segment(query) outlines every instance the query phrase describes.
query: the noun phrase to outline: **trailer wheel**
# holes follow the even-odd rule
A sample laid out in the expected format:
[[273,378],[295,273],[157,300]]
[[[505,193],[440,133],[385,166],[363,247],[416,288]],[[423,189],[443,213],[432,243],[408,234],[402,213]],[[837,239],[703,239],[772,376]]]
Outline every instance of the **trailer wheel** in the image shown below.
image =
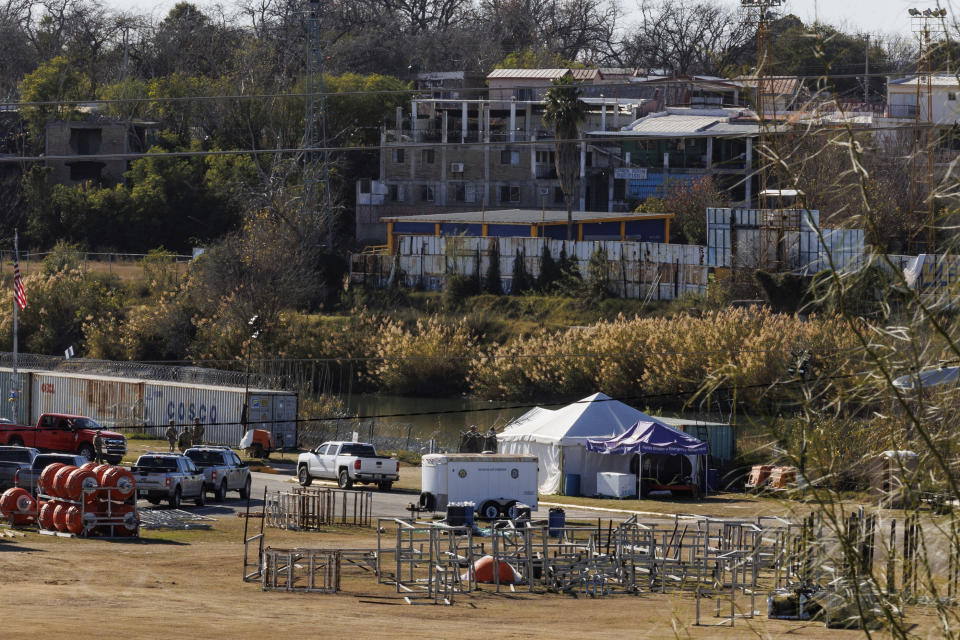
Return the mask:
[[264,450],[263,446],[259,443],[255,443],[253,446],[253,457],[260,459],[264,459]]
[[227,491],[226,480],[223,480],[215,490],[214,493],[214,498],[215,502],[223,502],[226,496]]
[[349,472],[345,469],[341,469],[338,475],[338,486],[342,489],[350,489],[353,485],[353,483],[349,476]]
[[511,520],[515,520],[518,516],[519,511],[518,510],[516,501],[510,501],[507,505],[505,510],[505,514],[507,518]]
[[481,506],[480,513],[481,518],[487,520],[495,520],[500,516],[501,508],[498,502],[490,500],[486,502]]
[[250,496],[251,486],[251,479],[249,475],[248,475],[245,482],[244,486],[239,490],[239,497],[245,500]]

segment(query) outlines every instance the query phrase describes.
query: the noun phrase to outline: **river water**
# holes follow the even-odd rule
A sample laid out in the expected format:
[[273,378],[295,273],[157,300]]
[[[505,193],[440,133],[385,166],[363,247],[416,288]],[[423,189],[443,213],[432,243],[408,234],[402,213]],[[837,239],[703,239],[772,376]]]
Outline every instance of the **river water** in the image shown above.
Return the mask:
[[[544,404],[519,401],[488,401],[469,398],[431,398],[398,396],[375,394],[358,394],[348,398],[346,402],[353,419],[342,421],[335,433],[326,434],[327,439],[340,438],[349,439],[355,429],[360,439],[373,442],[383,448],[397,448],[429,450],[431,446],[440,449],[456,448],[460,434],[476,424],[482,433],[492,427],[498,430],[535,406],[557,409],[568,403]],[[676,416],[712,421],[725,422],[720,416],[697,413]]]

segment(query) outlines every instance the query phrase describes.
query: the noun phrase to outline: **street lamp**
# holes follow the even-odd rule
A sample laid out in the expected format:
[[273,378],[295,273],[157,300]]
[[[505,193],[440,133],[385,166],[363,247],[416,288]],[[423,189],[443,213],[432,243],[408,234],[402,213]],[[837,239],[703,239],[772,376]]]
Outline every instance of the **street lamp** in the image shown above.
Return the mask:
[[244,435],[248,430],[249,397],[250,361],[250,349],[252,342],[258,338],[262,331],[262,326],[259,315],[257,313],[248,320],[248,326],[251,332],[249,338],[246,342],[245,353],[246,370],[245,375],[245,390],[241,418]]

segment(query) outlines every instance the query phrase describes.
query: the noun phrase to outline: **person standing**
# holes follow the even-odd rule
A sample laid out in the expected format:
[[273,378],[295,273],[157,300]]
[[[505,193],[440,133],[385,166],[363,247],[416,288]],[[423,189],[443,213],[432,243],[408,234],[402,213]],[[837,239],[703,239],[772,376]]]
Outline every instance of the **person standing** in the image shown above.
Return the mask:
[[202,445],[204,440],[203,441],[204,433],[204,427],[201,422],[199,418],[194,418],[193,435],[192,441],[195,446]]
[[104,459],[103,456],[103,441],[100,430],[97,430],[94,435],[93,444],[95,451],[95,461],[99,464],[103,464]]
[[180,452],[183,452],[191,446],[190,427],[188,426],[183,429],[180,433],[177,440],[178,447]]
[[169,419],[169,424],[165,432],[165,436],[168,441],[169,445],[169,451],[174,453],[177,440],[177,433],[176,429],[174,425],[175,423],[173,419]]

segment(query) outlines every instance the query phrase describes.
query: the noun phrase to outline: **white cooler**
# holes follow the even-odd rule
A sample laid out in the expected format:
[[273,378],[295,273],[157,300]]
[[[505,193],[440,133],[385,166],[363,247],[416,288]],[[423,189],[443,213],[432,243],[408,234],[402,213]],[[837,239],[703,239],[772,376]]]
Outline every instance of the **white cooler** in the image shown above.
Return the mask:
[[602,472],[597,474],[597,495],[620,498],[635,496],[637,492],[636,485],[636,475],[632,474],[627,474],[607,472]]

